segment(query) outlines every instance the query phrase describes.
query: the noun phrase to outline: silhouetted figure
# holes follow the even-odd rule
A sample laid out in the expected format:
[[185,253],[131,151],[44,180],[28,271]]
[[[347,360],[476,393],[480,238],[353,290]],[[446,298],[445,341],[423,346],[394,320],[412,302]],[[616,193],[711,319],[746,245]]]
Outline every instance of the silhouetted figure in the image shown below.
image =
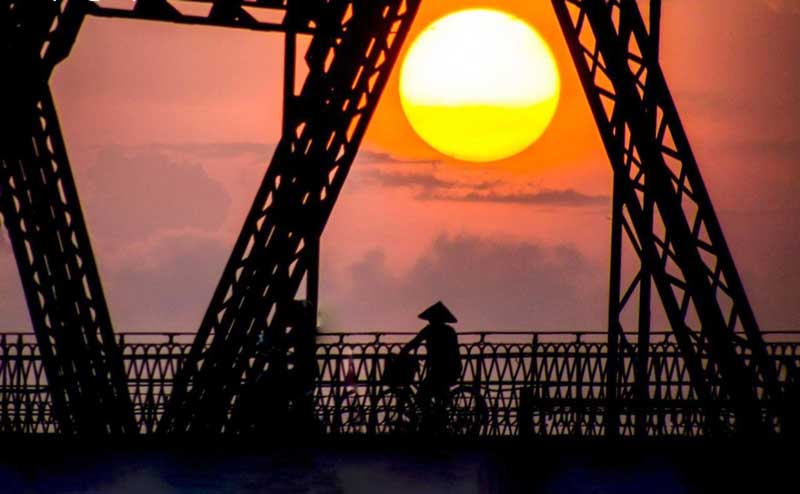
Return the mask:
[[272,328],[258,337],[258,365],[266,368],[242,397],[241,416],[245,431],[250,430],[250,423],[256,432],[278,436],[312,432],[315,421],[314,412],[314,397],[315,381],[318,371],[316,359],[316,320],[313,305],[305,300],[295,300],[288,306],[282,328]]
[[429,322],[401,351],[401,355],[408,355],[410,351],[419,347],[424,342],[426,348],[425,371],[425,376],[420,385],[418,393],[419,403],[438,415],[444,411],[449,400],[449,387],[459,381],[461,374],[461,361],[459,351],[457,333],[448,323],[454,323],[458,321],[441,301],[424,310],[418,317]]

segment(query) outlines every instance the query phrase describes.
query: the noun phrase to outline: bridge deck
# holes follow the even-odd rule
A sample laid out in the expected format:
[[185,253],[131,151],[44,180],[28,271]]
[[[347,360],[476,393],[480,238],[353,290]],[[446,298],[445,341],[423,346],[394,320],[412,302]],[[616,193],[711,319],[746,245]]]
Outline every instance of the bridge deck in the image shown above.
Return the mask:
[[[608,403],[606,393],[606,370],[607,348],[603,333],[463,333],[459,335],[463,370],[460,382],[452,388],[452,403],[448,412],[458,434],[497,437],[525,434],[545,436],[603,436]],[[422,365],[409,394],[401,396],[382,381],[388,356],[397,353],[412,333],[339,333],[319,335],[317,353],[319,373],[316,389],[315,413],[323,431],[330,435],[370,435],[397,432],[399,419],[414,423],[413,404],[417,382],[425,376]],[[619,410],[622,436],[641,434],[651,437],[697,437],[706,434],[705,419],[674,338],[667,333],[652,335],[648,379],[649,399],[644,402],[633,399],[633,360],[623,359],[623,385],[614,410]],[[41,358],[33,334],[0,334],[0,433],[47,434],[58,433]],[[172,389],[173,379],[190,349],[193,333],[126,333],[118,336],[140,433],[153,434]],[[793,382],[800,360],[800,333],[766,333],[769,353],[774,359],[783,385]],[[774,433],[780,433],[778,418],[770,416],[770,404],[764,402],[764,414]],[[729,403],[719,402],[719,413],[728,420],[734,420]]]

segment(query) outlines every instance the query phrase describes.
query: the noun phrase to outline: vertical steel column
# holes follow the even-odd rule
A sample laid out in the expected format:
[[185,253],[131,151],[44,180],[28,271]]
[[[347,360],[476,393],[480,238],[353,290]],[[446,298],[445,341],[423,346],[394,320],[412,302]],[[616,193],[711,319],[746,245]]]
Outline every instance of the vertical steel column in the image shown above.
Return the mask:
[[620,302],[621,292],[622,235],[623,231],[623,185],[615,172],[613,183],[612,208],[611,247],[608,322],[608,352],[606,364],[606,393],[607,407],[605,420],[606,434],[612,437],[619,436],[619,415],[620,411],[618,386],[620,357],[624,350],[622,343],[624,336],[620,316],[622,306]]
[[[649,399],[649,363],[651,320],[652,271],[647,263],[642,263],[640,273],[640,289],[638,332],[636,351],[634,359],[634,395],[637,409],[636,418],[636,436],[643,437],[647,436],[647,427],[648,413],[645,408]],[[650,10],[649,14],[650,44],[644,48],[651,51],[648,59],[650,64],[658,64],[659,56],[660,20],[661,4],[660,0],[650,0],[649,4]],[[643,207],[643,215],[644,219],[643,232],[647,237],[642,240],[646,243],[652,243],[654,238],[646,233],[653,231],[654,225],[655,202],[652,189],[648,186],[650,182],[646,180]],[[657,109],[653,81],[652,77],[646,81],[644,93],[645,110],[649,117],[648,122],[650,135],[655,135],[657,130]]]
[[[645,410],[647,395],[649,340],[651,322],[652,274],[648,264],[639,259],[639,270],[631,281],[626,281],[624,294],[622,290],[623,225],[630,229],[624,214],[625,176],[626,170],[620,169],[614,172],[612,224],[611,275],[609,314],[609,369],[608,378],[609,413],[607,417],[607,433],[612,436],[619,434],[618,425],[621,401],[626,397],[629,405],[633,397],[635,425],[635,435],[646,435],[647,417]],[[643,243],[652,243],[649,233],[653,228],[654,202],[653,193],[646,178],[642,184],[642,210],[644,223],[641,232]],[[633,303],[632,295],[638,290],[636,327],[626,331],[622,318],[626,307]],[[625,120],[618,118],[612,123],[616,136],[625,135]],[[627,382],[628,376],[623,372],[629,361],[633,368],[633,383]],[[660,5],[654,4],[655,11],[651,10],[651,21],[660,22],[658,14]],[[627,337],[628,333],[635,333],[637,341],[635,345],[630,344]],[[625,18],[619,18],[621,36],[626,31],[623,25]],[[655,133],[655,113],[651,104],[653,129]],[[635,244],[640,241],[634,234],[628,241]],[[625,155],[624,145],[619,144],[618,153]]]

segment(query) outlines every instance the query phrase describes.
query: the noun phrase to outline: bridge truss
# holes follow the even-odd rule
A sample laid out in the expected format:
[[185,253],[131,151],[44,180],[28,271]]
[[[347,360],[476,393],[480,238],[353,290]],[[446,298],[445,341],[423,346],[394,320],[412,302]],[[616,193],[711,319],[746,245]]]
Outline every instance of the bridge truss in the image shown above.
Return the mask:
[[[281,32],[285,38],[282,136],[198,332],[170,383],[170,393],[154,427],[161,433],[238,433],[249,428],[241,412],[248,390],[272,365],[255,349],[260,336],[280,338],[287,330],[291,303],[302,288],[315,308],[318,294],[319,240],[419,6],[418,0],[139,0],[130,8],[109,7],[86,0],[0,0],[0,45],[4,131],[0,136],[0,208],[15,254],[51,398],[52,414],[60,432],[86,434],[132,434],[139,431],[121,348],[115,338],[48,83],[53,67],[67,57],[86,15]],[[768,353],[659,64],[660,0],[551,0],[614,171],[611,268],[607,364],[604,368],[603,433],[612,436],[631,428],[646,436],[649,422],[645,412],[619,423],[624,414],[616,406],[625,401],[647,404],[656,398],[648,376],[652,367],[650,319],[655,295],[668,319],[691,383],[691,392],[705,415],[705,427],[714,434],[758,434],[781,429],[786,419],[786,370]],[[295,93],[297,35],[312,36],[305,58],[309,71],[299,93]],[[622,276],[629,261],[639,266],[633,277]]]

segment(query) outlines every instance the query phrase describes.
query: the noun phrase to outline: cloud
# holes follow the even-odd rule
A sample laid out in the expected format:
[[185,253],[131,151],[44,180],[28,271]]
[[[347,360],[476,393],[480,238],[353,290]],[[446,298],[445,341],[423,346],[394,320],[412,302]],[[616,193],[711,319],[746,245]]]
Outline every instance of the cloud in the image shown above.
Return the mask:
[[[239,158],[245,156],[251,156],[260,160],[269,160],[273,155],[278,142],[250,142],[244,141],[238,142],[232,141],[230,142],[193,143],[157,143],[150,145],[150,149],[161,152],[177,154],[183,156],[201,160],[206,159],[226,159]],[[391,165],[440,164],[441,160],[431,159],[421,159],[403,158],[387,152],[373,149],[366,149],[362,147],[359,151],[356,158],[357,163],[364,165]]]
[[[214,159],[239,157],[243,155],[254,155],[267,158],[271,157],[277,145],[277,142],[269,142],[227,141],[229,142],[181,143],[155,143],[150,146],[154,150],[178,153],[199,158],[210,158]],[[402,158],[390,153],[373,149],[366,149],[362,147],[357,154],[357,161],[362,164],[435,164],[441,161],[428,159],[423,160]]]
[[363,148],[359,150],[356,160],[358,163],[372,165],[393,165],[416,164],[437,164],[441,162],[440,160],[428,159],[423,160],[419,159],[412,159],[402,158],[386,152]]
[[103,274],[107,297],[115,325],[118,330],[163,330],[196,331],[219,279],[232,247],[224,239],[199,231],[185,230],[164,233],[145,242],[130,246],[125,257],[116,259],[106,264]]
[[604,195],[590,195],[571,189],[559,189],[543,188],[533,191],[507,192],[509,185],[499,180],[493,180],[478,182],[461,181],[441,178],[434,173],[424,172],[387,172],[373,169],[367,176],[367,180],[384,187],[401,188],[421,188],[420,192],[417,196],[418,200],[435,201],[476,202],[576,207],[599,205],[607,205],[610,198]]
[[596,329],[604,326],[607,276],[605,264],[596,266],[572,245],[555,245],[464,235],[441,235],[432,244],[427,252],[407,271],[395,275],[383,250],[373,250],[351,266],[345,274],[350,289],[342,289],[343,283],[338,283],[335,291],[323,291],[323,305],[335,311],[334,320],[344,329],[412,329],[419,324],[414,316],[426,306],[441,299],[452,308],[461,321],[458,328],[476,330]]
[[[343,271],[336,271],[336,263],[324,262],[321,297],[328,330],[413,330],[420,326],[415,314],[440,298],[453,309],[460,321],[458,327],[461,331],[470,330],[599,330],[607,326],[608,261],[593,261],[581,249],[572,244],[548,245],[540,242],[471,235],[443,235],[436,238],[410,268],[401,270],[392,264],[391,252],[373,248]],[[777,218],[770,215],[754,235],[753,228],[738,226],[725,230],[736,249],[738,266],[757,316],[764,330],[797,330],[800,317],[798,298],[800,283],[800,264],[785,262],[800,251],[800,238],[785,233],[797,230],[798,216],[784,214]],[[669,327],[654,293],[653,326],[660,330]],[[767,248],[774,254],[770,257],[754,252],[761,246],[751,241],[753,237],[773,239]],[[785,232],[782,236],[773,231],[780,228]]]
[[218,229],[225,221],[231,200],[221,184],[209,177],[201,165],[188,161],[175,161],[159,151],[146,150],[130,151],[115,147],[108,147],[98,153],[94,163],[78,177],[78,187],[84,207],[90,232],[99,240],[118,246],[140,241],[159,232],[178,228],[211,231]]
[[[127,244],[124,250],[113,255],[97,256],[104,290],[116,331],[196,331],[213,294],[231,250],[233,240],[199,230],[161,231],[143,241]],[[23,293],[12,253],[0,247],[0,331],[29,331],[31,326]]]
[[392,173],[376,170],[369,173],[368,179],[384,187],[421,187],[425,189],[450,189],[459,186],[459,182],[452,181],[441,179],[432,174],[421,172],[397,173]]
[[159,151],[174,152],[200,159],[224,159],[240,157],[246,155],[252,155],[264,160],[268,160],[272,157],[277,143],[247,142],[215,142],[213,143],[163,143],[153,144],[152,148]]
[[579,192],[573,189],[543,189],[537,192],[525,193],[499,193],[491,191],[483,193],[474,191],[464,194],[447,195],[443,194],[435,194],[423,198],[433,200],[467,202],[485,202],[498,203],[543,205],[554,206],[577,207],[597,205],[607,205],[610,199],[607,195],[590,195]]

